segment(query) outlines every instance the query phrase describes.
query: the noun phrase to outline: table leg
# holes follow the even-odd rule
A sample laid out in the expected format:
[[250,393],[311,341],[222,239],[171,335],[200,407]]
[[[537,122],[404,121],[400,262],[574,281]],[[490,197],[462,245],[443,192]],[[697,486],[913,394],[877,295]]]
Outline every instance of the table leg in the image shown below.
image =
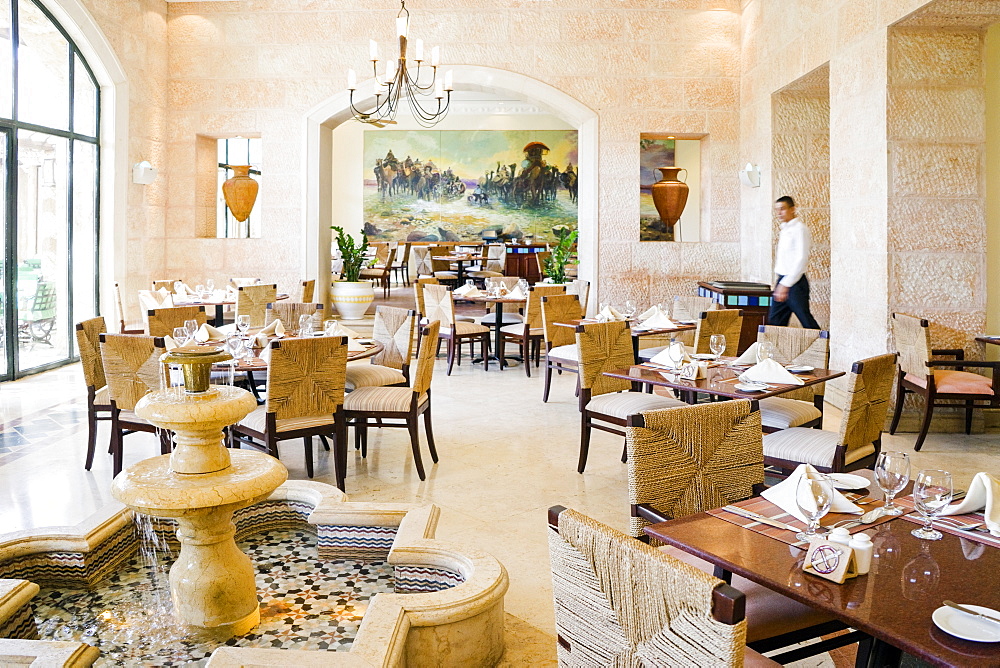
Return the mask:
[[901,650],[877,638],[866,638],[859,643],[855,665],[856,668],[893,668],[900,665],[902,654]]
[[640,364],[639,351],[639,338],[634,332],[632,335],[632,345],[634,356],[634,364]]
[[224,323],[223,322],[223,316],[224,308],[223,304],[216,304],[214,307],[215,311],[215,315],[209,324],[210,324],[216,327],[222,327]]
[[499,368],[502,371],[506,363],[504,353],[502,328],[503,324],[503,302],[498,301],[496,304],[494,327],[494,353],[498,360]]
[[463,283],[463,275],[464,261],[460,260],[456,260],[457,268],[457,286],[460,287]]

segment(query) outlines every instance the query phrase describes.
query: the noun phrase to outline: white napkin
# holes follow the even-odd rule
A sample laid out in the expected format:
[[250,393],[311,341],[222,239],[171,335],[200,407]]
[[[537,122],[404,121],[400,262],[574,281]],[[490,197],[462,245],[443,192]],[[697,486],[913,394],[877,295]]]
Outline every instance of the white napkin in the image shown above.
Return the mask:
[[958,502],[947,507],[940,515],[958,515],[983,510],[986,524],[993,536],[1000,536],[1000,480],[987,472],[979,472],[973,479],[965,498]]
[[735,360],[731,363],[736,365],[749,364],[757,364],[757,359],[756,357],[759,344],[755,342]]
[[343,326],[338,320],[330,332],[326,333],[327,336],[346,336],[352,339],[361,338],[361,335],[355,331]]
[[664,313],[657,308],[657,312],[640,322],[639,327],[643,329],[659,329],[672,328],[676,327],[675,323]]
[[599,313],[598,315],[609,321],[614,321],[625,320],[625,317],[613,307],[607,304]]
[[506,296],[507,299],[518,300],[526,300],[526,296],[521,289],[520,285],[516,285]]
[[638,319],[640,322],[645,320],[649,318],[658,313],[663,313],[663,310],[661,309],[659,304],[655,304],[642,313],[638,315]]
[[788,384],[803,385],[804,381],[789,372],[777,362],[772,359],[765,359],[742,373],[739,377],[740,381],[745,382],[756,382],[778,384]]
[[227,291],[221,289],[217,289],[213,291],[211,297],[211,301],[215,302],[219,302],[226,301]]
[[145,310],[150,310],[170,307],[174,306],[172,295],[166,290],[166,297],[162,294],[166,289],[161,289],[160,291],[140,290],[139,295],[140,303]]
[[226,333],[213,326],[206,323],[202,325],[196,332],[194,338],[200,342],[206,342],[210,340],[221,341],[226,339],[227,337]]
[[266,327],[257,333],[257,340],[259,345],[266,346],[271,338],[282,338],[285,334],[285,327],[280,319],[275,319]]
[[453,291],[453,295],[461,297],[478,297],[481,293],[479,289],[474,285],[466,284]]
[[[670,346],[668,347],[658,353],[649,360],[650,362],[672,368],[677,368],[669,355]],[[685,350],[684,358],[680,364],[681,368],[686,364],[691,362],[691,359]]]
[[183,299],[187,299],[192,292],[183,282],[177,282],[175,285],[175,295]]
[[172,298],[171,292],[165,287],[162,287],[157,290],[161,300],[165,301]]
[[360,352],[365,350],[364,346],[358,342],[356,338],[348,338],[347,343],[347,348],[348,352]]
[[164,341],[165,350],[170,351],[178,347],[178,345],[171,335],[167,335],[163,337]]
[[[799,481],[802,476],[807,475],[811,480],[825,477],[809,464],[800,464],[786,479],[762,492],[761,496],[803,522],[807,522],[807,518],[801,513],[796,502],[796,492]],[[862,509],[850,501],[835,489],[829,512],[834,513],[863,514]]]

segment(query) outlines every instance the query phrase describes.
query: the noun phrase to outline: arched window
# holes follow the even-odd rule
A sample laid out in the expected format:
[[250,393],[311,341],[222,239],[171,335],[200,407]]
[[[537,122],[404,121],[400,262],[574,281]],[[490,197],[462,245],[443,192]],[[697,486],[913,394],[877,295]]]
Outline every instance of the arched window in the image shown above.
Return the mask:
[[68,35],[37,0],[0,0],[0,192],[5,205],[0,214],[0,274],[3,290],[0,299],[0,381],[70,362],[76,358],[74,323],[97,314],[98,259],[99,91],[94,75]]

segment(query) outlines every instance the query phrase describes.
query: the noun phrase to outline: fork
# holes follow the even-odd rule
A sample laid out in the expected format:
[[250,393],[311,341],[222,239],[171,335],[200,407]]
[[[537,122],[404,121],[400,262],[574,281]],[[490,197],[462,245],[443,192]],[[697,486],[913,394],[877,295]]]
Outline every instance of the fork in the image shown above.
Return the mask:
[[982,532],[989,533],[989,530],[985,528],[983,522],[975,523],[964,523],[958,520],[950,518],[937,518],[935,523],[942,524],[949,528],[961,531],[976,532]]

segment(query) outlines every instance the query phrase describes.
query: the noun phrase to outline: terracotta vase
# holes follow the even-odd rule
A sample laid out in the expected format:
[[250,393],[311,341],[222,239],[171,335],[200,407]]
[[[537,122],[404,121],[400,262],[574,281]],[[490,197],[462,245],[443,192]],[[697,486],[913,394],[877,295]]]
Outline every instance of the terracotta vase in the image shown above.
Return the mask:
[[237,221],[242,222],[248,218],[252,210],[258,193],[259,185],[253,178],[249,176],[250,165],[235,165],[230,167],[234,171],[234,176],[225,181],[222,187],[224,197],[229,210]]
[[689,186],[678,178],[679,171],[687,169],[677,167],[659,167],[663,178],[651,186],[651,192],[654,204],[660,216],[662,223],[670,230],[680,218],[686,204],[689,192]]

